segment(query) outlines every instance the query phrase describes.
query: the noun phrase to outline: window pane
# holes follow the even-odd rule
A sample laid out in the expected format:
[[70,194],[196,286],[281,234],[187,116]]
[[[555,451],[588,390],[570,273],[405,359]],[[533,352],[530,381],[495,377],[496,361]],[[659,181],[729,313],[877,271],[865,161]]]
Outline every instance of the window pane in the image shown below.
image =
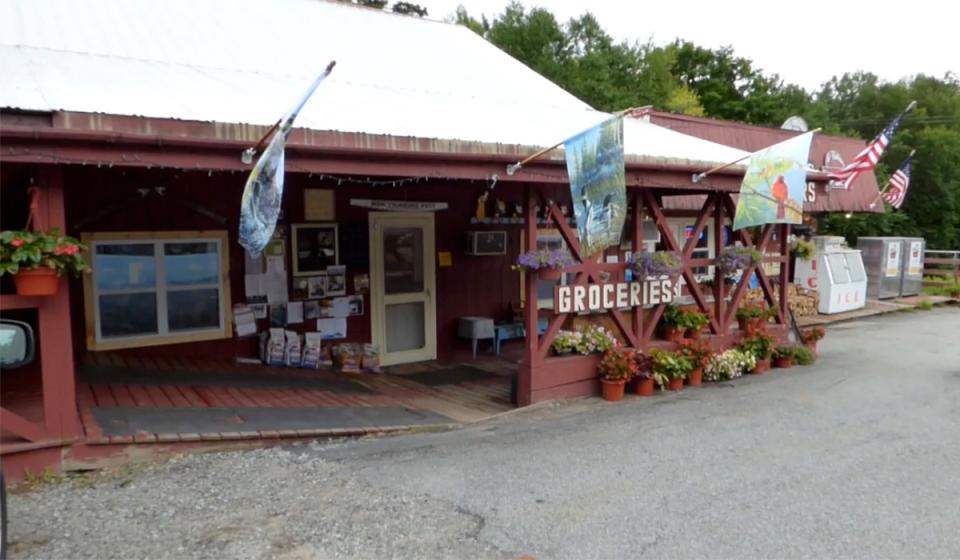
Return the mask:
[[170,332],[188,330],[220,328],[219,289],[213,288],[209,289],[170,291],[167,294],[168,327]]
[[166,284],[170,286],[219,283],[219,257],[216,242],[190,242],[186,243],[168,243],[164,245]]
[[425,311],[423,302],[411,302],[401,304],[387,305],[385,309],[385,323],[386,348],[387,352],[398,352],[419,349],[425,347]]
[[846,257],[849,273],[853,282],[863,282],[866,278],[865,272],[860,255],[856,254],[848,254]]
[[423,292],[424,288],[423,237],[423,229],[418,227],[404,228],[384,228],[383,237],[384,281],[386,294],[412,293]]
[[153,289],[156,284],[156,277],[154,248],[153,244],[97,244],[94,258],[93,269],[98,290],[135,289]]
[[156,296],[153,291],[143,293],[102,295],[99,298],[100,333],[103,338],[152,334],[158,333]]
[[827,256],[827,261],[835,284],[845,284],[850,282],[850,277],[847,268],[847,263],[845,255],[837,253],[838,254],[831,254]]

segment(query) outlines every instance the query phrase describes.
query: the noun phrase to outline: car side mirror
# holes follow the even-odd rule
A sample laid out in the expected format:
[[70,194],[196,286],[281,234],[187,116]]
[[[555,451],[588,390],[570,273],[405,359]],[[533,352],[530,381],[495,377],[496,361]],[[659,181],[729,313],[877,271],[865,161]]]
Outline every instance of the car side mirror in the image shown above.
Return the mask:
[[14,369],[29,364],[35,359],[35,340],[33,330],[29,324],[19,321],[0,319],[0,367]]

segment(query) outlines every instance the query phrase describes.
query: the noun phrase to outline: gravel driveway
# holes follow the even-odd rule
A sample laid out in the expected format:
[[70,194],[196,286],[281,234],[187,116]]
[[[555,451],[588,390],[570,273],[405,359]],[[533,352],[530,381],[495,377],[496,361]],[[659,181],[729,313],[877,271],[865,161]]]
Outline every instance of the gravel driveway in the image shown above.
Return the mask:
[[253,451],[192,456],[124,474],[102,474],[11,497],[13,558],[510,558],[526,554],[542,558],[702,557],[725,558],[958,558],[960,550],[960,308],[889,315],[830,328],[818,364],[649,399],[612,404],[586,399],[524,412],[457,431]]

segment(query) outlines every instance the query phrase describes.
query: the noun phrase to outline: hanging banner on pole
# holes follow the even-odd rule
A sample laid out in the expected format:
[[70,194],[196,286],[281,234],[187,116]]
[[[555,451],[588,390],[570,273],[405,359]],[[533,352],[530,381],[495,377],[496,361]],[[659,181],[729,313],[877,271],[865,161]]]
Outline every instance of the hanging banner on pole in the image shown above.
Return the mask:
[[626,199],[623,139],[623,116],[618,115],[564,142],[574,213],[577,223],[582,257],[591,256],[610,246],[619,244],[625,219],[627,206]]
[[284,183],[284,154],[286,142],[293,125],[295,118],[319,85],[331,72],[335,63],[331,62],[322,74],[318,76],[292,109],[281,119],[276,132],[249,175],[242,195],[239,232],[239,242],[253,258],[260,255],[271,239],[280,213]]
[[747,227],[773,223],[799,224],[802,220],[803,199],[806,188],[806,171],[813,131],[811,131],[774,145],[753,154],[742,183],[734,220],[734,229],[738,230]]

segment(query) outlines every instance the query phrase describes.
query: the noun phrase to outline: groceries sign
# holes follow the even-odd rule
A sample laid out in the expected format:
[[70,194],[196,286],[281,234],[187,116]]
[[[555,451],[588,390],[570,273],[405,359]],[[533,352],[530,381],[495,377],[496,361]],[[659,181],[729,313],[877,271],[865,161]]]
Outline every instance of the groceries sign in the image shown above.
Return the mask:
[[679,287],[678,283],[675,287],[670,279],[653,279],[640,282],[629,282],[560,286],[554,288],[554,311],[558,313],[568,313],[593,312],[614,309],[620,309],[674,302],[677,296],[676,291]]

